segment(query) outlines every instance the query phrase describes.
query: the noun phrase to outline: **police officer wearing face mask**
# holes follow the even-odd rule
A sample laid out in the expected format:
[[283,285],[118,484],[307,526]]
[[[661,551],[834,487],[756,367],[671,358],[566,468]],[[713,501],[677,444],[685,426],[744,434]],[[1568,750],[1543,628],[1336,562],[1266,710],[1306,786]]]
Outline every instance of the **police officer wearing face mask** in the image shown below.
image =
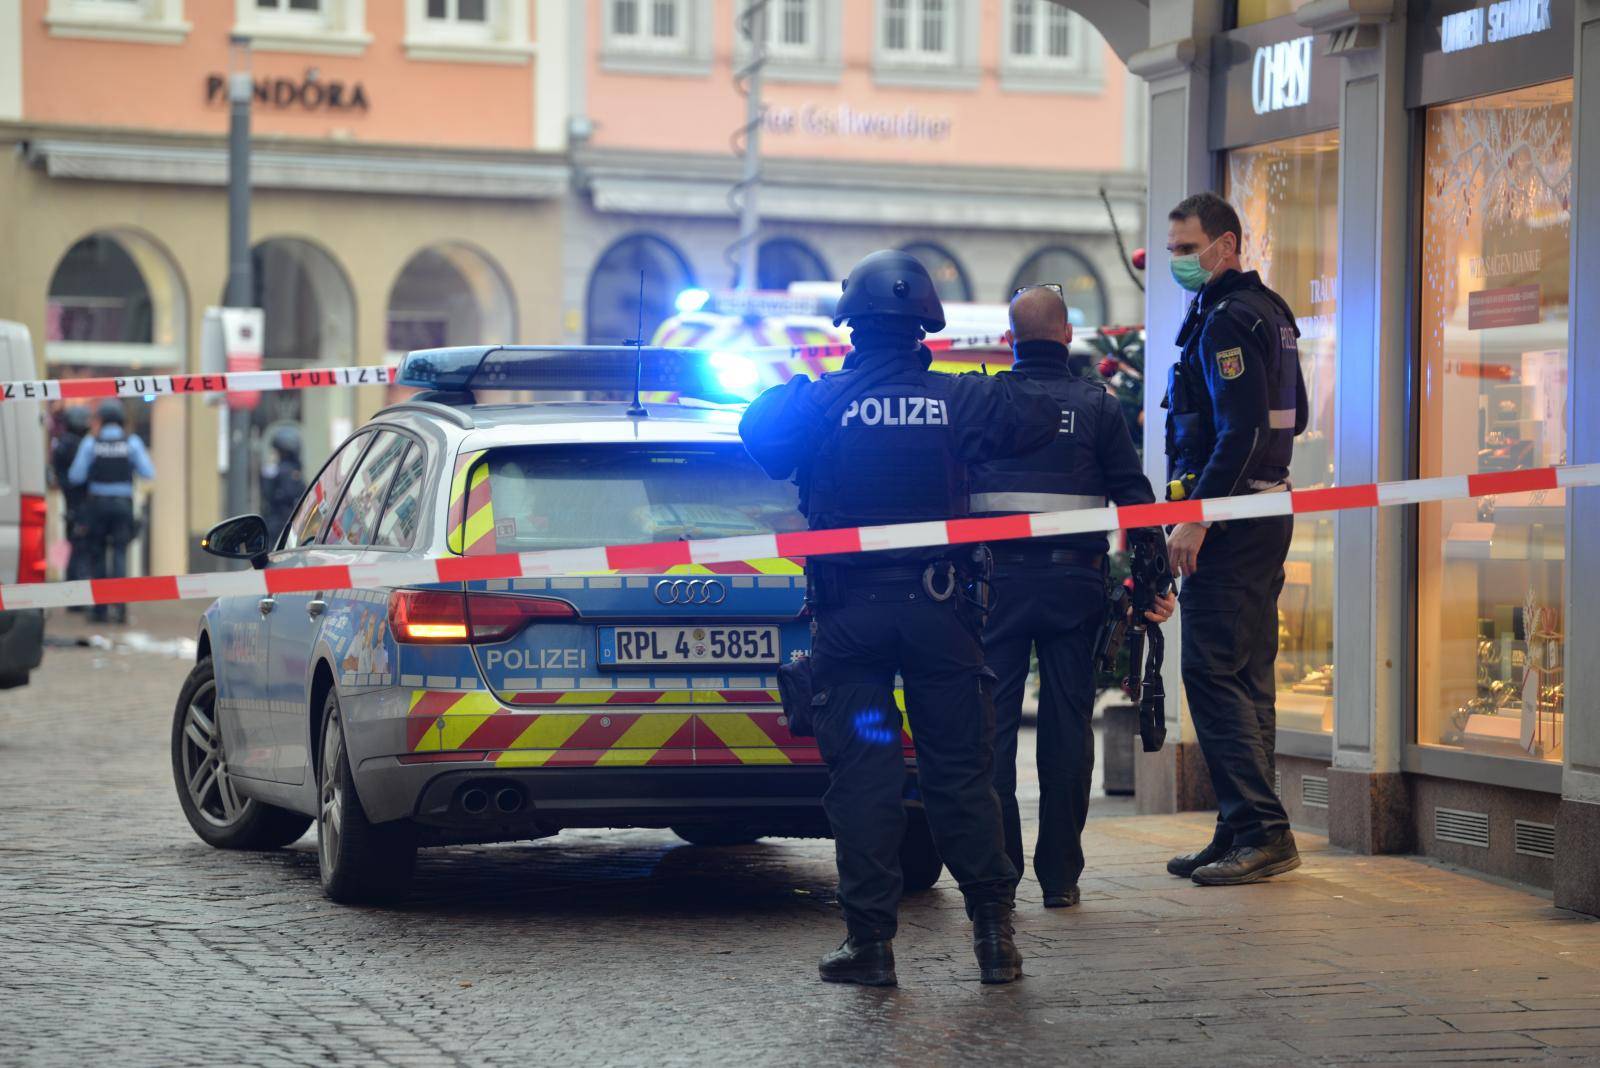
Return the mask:
[[[1213,841],[1198,853],[1172,858],[1168,871],[1207,886],[1254,882],[1299,867],[1300,860],[1283,806],[1274,789],[1275,741],[1275,664],[1278,638],[1277,607],[1294,520],[1288,515],[1215,523],[1179,523],[1167,541],[1174,573],[1181,575],[1182,675],[1198,737],[1219,803],[1219,818]],[[1172,372],[1166,402],[1170,500],[1287,492],[1293,440],[1308,424],[1308,405],[1298,357],[1296,319],[1285,301],[1239,262],[1242,229],[1234,208],[1213,193],[1188,196],[1170,213],[1168,245],[1175,280],[1196,295],[1177,340],[1182,352]]]
[[[818,968],[824,981],[890,985],[896,983],[892,947],[902,886],[899,852],[906,825],[901,723],[893,695],[896,671],[901,674],[918,763],[918,785],[938,851],[960,884],[974,928],[974,950],[985,983],[1011,982],[1022,974],[1011,923],[1016,874],[1003,849],[1000,807],[991,783],[992,704],[981,645],[982,610],[973,603],[982,584],[970,545],[807,558],[808,595],[814,611],[814,727],[831,779],[823,804],[833,829],[847,939]],[[974,464],[1036,450],[1055,438],[1062,413],[1053,398],[1018,374],[950,376],[929,371],[932,356],[920,339],[946,325],[933,280],[917,260],[902,252],[881,250],[853,267],[835,311],[835,322],[850,322],[854,350],[844,369],[813,382],[802,376],[764,393],[748,409],[739,426],[748,450],[772,478],[795,478],[809,525],[815,529],[939,520],[968,515],[968,470]]]
[[[1033,650],[1037,649],[1041,680],[1038,714],[1037,761],[1040,784],[1040,824],[1033,865],[1047,907],[1070,907],[1079,901],[1078,881],[1085,865],[1080,839],[1088,813],[1095,744],[1093,726],[1096,640],[1106,615],[1107,536],[1098,532],[996,543],[995,603],[985,632],[985,653],[996,676],[995,788],[1001,800],[1008,856],[1020,875],[1023,865],[1020,814],[1016,796],[1016,759],[1024,690]],[[1060,288],[1040,284],[1017,291],[1009,308],[1015,357],[1012,369],[1045,387],[1059,407],[1059,427],[1053,441],[1035,453],[982,465],[974,475],[972,509],[977,514],[1048,512],[1153,503],[1155,499],[1118,402],[1103,387],[1075,373],[1068,361],[1072,329]],[[1170,617],[1176,602],[1167,593],[1147,619],[1159,623]]]

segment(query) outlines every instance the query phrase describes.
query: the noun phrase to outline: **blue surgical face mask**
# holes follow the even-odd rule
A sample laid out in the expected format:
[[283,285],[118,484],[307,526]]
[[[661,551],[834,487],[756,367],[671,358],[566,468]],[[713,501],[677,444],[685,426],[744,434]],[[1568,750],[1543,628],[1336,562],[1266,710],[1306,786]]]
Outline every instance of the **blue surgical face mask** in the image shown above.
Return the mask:
[[1211,280],[1212,272],[1204,268],[1200,262],[1201,256],[1215,246],[1220,237],[1198,253],[1172,256],[1170,262],[1172,276],[1179,286],[1190,292],[1197,292]]

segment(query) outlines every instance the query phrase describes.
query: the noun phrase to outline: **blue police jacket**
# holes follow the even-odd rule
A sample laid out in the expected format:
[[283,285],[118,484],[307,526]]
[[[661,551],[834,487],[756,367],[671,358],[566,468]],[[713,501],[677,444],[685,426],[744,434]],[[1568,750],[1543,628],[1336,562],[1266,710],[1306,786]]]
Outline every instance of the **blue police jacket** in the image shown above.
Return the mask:
[[133,475],[152,481],[156,473],[144,444],[137,435],[127,435],[122,427],[113,423],[102,427],[98,434],[84,438],[68,472],[69,481],[75,485],[86,485],[89,496],[133,497]]
[[1310,412],[1298,352],[1299,331],[1293,313],[1281,297],[1263,284],[1257,272],[1229,271],[1208,283],[1195,297],[1177,340],[1182,352],[1171,372],[1166,400],[1169,477],[1197,476],[1190,498],[1222,497],[1244,493],[1287,480],[1295,437],[1305,430]]

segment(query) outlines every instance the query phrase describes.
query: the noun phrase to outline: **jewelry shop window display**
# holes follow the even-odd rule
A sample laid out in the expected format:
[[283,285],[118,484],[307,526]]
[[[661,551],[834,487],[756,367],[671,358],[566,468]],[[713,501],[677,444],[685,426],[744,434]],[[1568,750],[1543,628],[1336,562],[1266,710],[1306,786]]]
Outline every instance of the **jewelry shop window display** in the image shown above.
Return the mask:
[[[1565,80],[1434,107],[1426,114],[1419,345],[1421,363],[1420,474],[1425,477],[1524,469],[1567,462],[1569,251],[1573,82]],[[1418,582],[1418,743],[1486,754],[1560,762],[1564,736],[1563,637],[1564,490],[1420,506]]]
[[[1296,440],[1290,479],[1295,488],[1318,488],[1334,483],[1335,380],[1339,141],[1337,129],[1232,150],[1227,154],[1226,195],[1240,215],[1244,233],[1242,256],[1245,266],[1259,271],[1265,283],[1283,296],[1297,316],[1300,357],[1311,409],[1308,431]],[[1334,523],[1331,515],[1298,515],[1278,607],[1278,728],[1325,733],[1332,731],[1334,672]]]

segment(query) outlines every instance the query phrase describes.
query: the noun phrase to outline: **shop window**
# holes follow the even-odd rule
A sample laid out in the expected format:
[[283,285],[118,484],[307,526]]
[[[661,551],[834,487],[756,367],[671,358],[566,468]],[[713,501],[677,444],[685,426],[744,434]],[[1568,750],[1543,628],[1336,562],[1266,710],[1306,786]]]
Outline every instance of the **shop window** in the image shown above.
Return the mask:
[[391,289],[388,301],[386,341],[389,353],[398,354],[426,348],[516,341],[514,298],[503,272],[484,254],[465,245],[447,244],[418,251],[406,264]]
[[[675,301],[680,292],[695,285],[693,275],[684,256],[673,245],[658,237],[640,234],[620,239],[601,255],[590,276],[586,304],[586,331],[589,344],[621,344],[637,335],[642,313],[643,337],[648,341],[663,322],[676,313]],[[640,298],[641,271],[643,275],[643,303],[641,309]]]
[[249,38],[254,49],[265,51],[312,52],[338,54],[360,54],[371,40],[365,29],[365,0],[236,0],[235,33]]
[[180,358],[184,292],[169,259],[148,240],[132,232],[100,232],[81,239],[67,250],[53,272],[46,295],[46,360],[53,365],[112,365],[131,370],[174,365]]
[[966,271],[954,255],[940,245],[930,242],[914,242],[903,246],[902,251],[914,256],[928,271],[933,280],[941,300],[945,302],[969,302],[973,300],[973,291]]
[[[1230,151],[1227,158],[1225,194],[1240,215],[1244,239],[1241,254],[1245,269],[1253,269],[1290,304],[1300,329],[1299,355],[1308,393],[1310,420],[1306,433],[1296,439],[1290,479],[1296,488],[1310,489],[1334,484],[1334,467],[1339,138],[1335,130]],[[1297,516],[1278,607],[1279,653],[1276,667],[1278,726],[1285,729],[1332,732],[1334,700],[1334,520],[1329,514]]]
[[1106,294],[1099,276],[1084,257],[1073,249],[1056,246],[1039,250],[1030,256],[1016,272],[1006,292],[1007,296],[1024,286],[1049,283],[1059,284],[1068,306],[1070,321],[1075,328],[1096,328],[1108,323]]
[[757,255],[757,288],[761,290],[786,291],[792,282],[833,280],[833,275],[819,253],[803,242],[792,238],[774,238],[761,243]]
[[122,40],[144,43],[181,43],[187,36],[191,25],[184,20],[184,0],[49,0],[44,22],[53,36]]
[[[1572,142],[1572,81],[1565,81],[1429,108],[1425,125],[1420,321],[1419,474],[1430,477],[1542,467],[1567,461],[1568,328]],[[1488,754],[1561,762],[1564,739],[1565,490],[1556,490],[1420,505],[1418,547],[1418,743]]]

